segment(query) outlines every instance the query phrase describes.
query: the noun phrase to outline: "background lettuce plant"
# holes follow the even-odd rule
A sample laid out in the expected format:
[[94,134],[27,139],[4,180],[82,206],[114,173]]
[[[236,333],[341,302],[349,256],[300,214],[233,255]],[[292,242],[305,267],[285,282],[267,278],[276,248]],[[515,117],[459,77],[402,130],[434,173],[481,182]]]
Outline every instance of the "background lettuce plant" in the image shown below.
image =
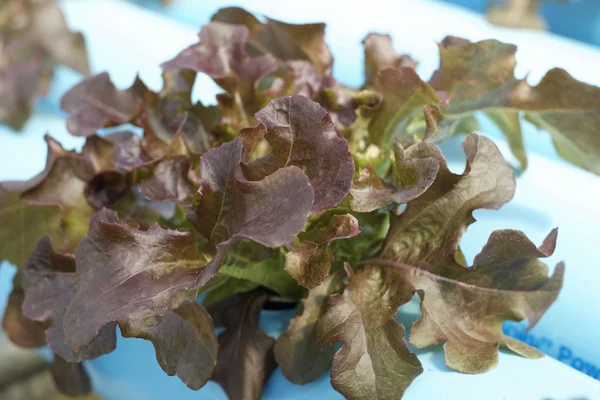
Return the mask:
[[[418,77],[412,58],[394,53],[390,36],[370,33],[365,40],[365,84],[360,90],[343,86],[331,76],[333,58],[324,40],[324,24],[293,25],[270,19],[260,20],[240,8],[221,9],[200,32],[200,40],[163,65],[163,89],[155,93],[137,79],[129,89],[116,89],[107,74],[96,75],[75,86],[61,100],[71,134],[86,137],[82,152],[68,151],[48,136],[47,168],[29,181],[1,183],[1,257],[20,267],[3,324],[14,343],[30,347],[48,344],[62,365],[63,381],[84,379],[79,363],[115,350],[117,324],[123,336],[151,340],[161,367],[195,391],[214,378],[232,399],[260,399],[264,382],[278,364],[287,378],[298,384],[311,382],[331,368],[332,386],[347,398],[397,399],[424,369],[407,345],[404,326],[394,320],[398,309],[418,294],[421,301],[421,317],[410,329],[409,341],[416,349],[443,342],[447,366],[464,373],[482,373],[496,366],[500,345],[526,357],[541,357],[538,351],[501,333],[502,321],[527,319],[532,328],[559,295],[565,267],[560,262],[550,277],[540,258],[552,255],[558,231],[553,230],[538,248],[519,230],[495,231],[469,267],[458,246],[477,209],[497,209],[514,197],[515,175],[491,139],[471,133],[462,142],[467,162],[463,174],[452,173],[437,143],[455,134],[478,130],[474,112],[484,112],[501,128],[524,169],[527,161],[522,141],[519,114],[551,134],[558,151],[566,160],[599,174],[600,170],[598,135],[600,89],[577,81],[562,70],[551,70],[536,87],[514,76],[516,46],[490,40],[474,43],[450,36],[440,43],[441,66],[427,82]],[[298,314],[277,341],[257,327],[262,307],[297,306]],[[197,73],[209,74],[222,89],[214,107],[191,101],[192,88]],[[122,127],[106,135],[98,135],[107,127]],[[142,129],[142,136],[129,131],[132,125]]]
[[68,29],[63,15],[56,0],[6,0],[0,3],[0,121],[15,130],[21,129],[30,116],[32,108],[39,96],[45,94],[48,89],[54,68],[58,64],[63,64],[85,75],[89,75],[89,66],[83,36],[79,33],[73,33]]

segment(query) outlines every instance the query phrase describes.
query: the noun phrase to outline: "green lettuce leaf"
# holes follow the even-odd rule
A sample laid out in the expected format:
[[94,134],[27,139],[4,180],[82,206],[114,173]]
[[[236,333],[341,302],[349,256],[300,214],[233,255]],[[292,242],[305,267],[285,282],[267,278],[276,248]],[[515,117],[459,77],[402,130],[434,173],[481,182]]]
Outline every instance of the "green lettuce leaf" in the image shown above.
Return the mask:
[[354,180],[350,192],[351,196],[350,205],[353,211],[364,212],[369,212],[386,207],[393,202],[403,204],[418,197],[426,191],[429,186],[433,183],[439,168],[438,160],[434,157],[421,155],[440,153],[439,149],[431,143],[423,142],[408,148],[406,153],[400,143],[394,143],[395,165],[393,177],[396,184],[389,184],[380,179],[371,165],[362,169],[359,176]]
[[285,257],[285,271],[295,278],[301,285],[309,289],[312,289],[322,284],[328,276],[334,258],[334,254],[330,248],[331,242],[356,236],[360,234],[360,231],[357,219],[353,216],[349,214],[333,215],[327,222],[321,224],[305,234],[301,236],[299,243],[293,247],[292,251],[288,252]]
[[94,176],[94,167],[83,156],[71,151],[64,150],[60,144],[47,135],[45,139],[48,146],[48,155],[45,169],[39,174],[28,181],[20,182],[4,182],[0,184],[0,224],[12,228],[2,230],[0,245],[0,258],[20,267],[24,265],[27,258],[34,250],[38,239],[46,234],[50,235],[60,252],[72,252],[87,231],[88,221],[94,211],[85,196],[87,181]]
[[219,271],[221,275],[239,280],[242,279],[254,283],[256,287],[261,286],[269,289],[281,295],[296,298],[301,297],[304,292],[303,288],[284,270],[285,257],[282,251],[278,249],[272,249],[262,246],[255,242],[242,241],[235,244],[228,253],[227,259]]

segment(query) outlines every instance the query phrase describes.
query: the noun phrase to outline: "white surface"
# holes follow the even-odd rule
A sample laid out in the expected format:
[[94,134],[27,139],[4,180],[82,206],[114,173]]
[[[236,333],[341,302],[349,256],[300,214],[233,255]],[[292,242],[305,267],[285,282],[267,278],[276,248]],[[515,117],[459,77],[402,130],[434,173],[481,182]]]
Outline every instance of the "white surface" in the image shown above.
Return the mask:
[[[600,298],[591,282],[599,282],[600,271],[596,268],[599,252],[593,242],[598,235],[594,230],[600,215],[596,209],[595,197],[600,191],[600,179],[576,168],[553,162],[540,156],[531,155],[529,170],[519,178],[516,200],[498,212],[482,212],[475,215],[480,220],[465,235],[466,253],[472,257],[485,241],[493,229],[515,227],[523,230],[538,243],[553,226],[560,226],[559,243],[554,260],[565,259],[567,263],[565,287],[557,303],[535,329],[536,334],[548,337],[557,344],[565,343],[589,359],[600,363],[600,347],[595,344],[600,317],[593,307]],[[406,0],[395,3],[404,13],[377,6],[381,1],[371,0],[368,9],[361,9],[340,1],[322,1],[285,2],[246,0],[244,4],[275,17],[291,21],[300,21],[329,19],[328,37],[337,56],[336,72],[344,74],[349,81],[360,78],[362,60],[354,56],[360,53],[360,39],[375,26],[381,31],[394,32],[396,48],[406,50],[421,61],[420,70],[433,70],[437,64],[435,41],[450,33],[475,39],[494,36],[537,49],[536,58],[523,51],[522,67],[536,72],[561,63],[577,77],[591,82],[600,78],[588,72],[591,65],[600,65],[600,55],[581,45],[572,49],[566,40],[525,33],[509,39],[513,34],[490,28],[487,24],[465,12],[442,6],[433,7],[431,2]],[[86,34],[94,71],[108,70],[121,88],[130,84],[139,69],[143,80],[155,89],[161,87],[159,64],[196,40],[195,31],[136,7],[109,0],[64,1],[70,24]],[[405,399],[491,400],[510,399],[546,399],[565,400],[580,397],[600,400],[600,385],[588,377],[551,359],[529,360],[502,352],[499,366],[489,373],[472,376],[449,371],[443,364],[443,354],[439,348],[419,353],[425,371],[407,391]],[[175,378],[167,378],[155,362],[151,344],[138,340],[120,340],[118,350],[89,364],[96,377],[106,380],[98,388],[108,400],[140,398],[162,400],[169,398],[185,399],[222,398],[212,386],[195,393],[188,390]],[[1,131],[0,159],[2,179],[28,178],[43,167],[45,150],[41,137],[47,128],[72,146],[82,142],[65,134],[61,118],[46,114],[36,114],[24,136],[9,138]],[[266,398],[278,399],[339,398],[324,379],[290,392],[293,386],[276,373],[267,386]],[[213,98],[215,86],[205,78],[198,86],[204,98]],[[212,0],[210,7],[238,3]],[[170,397],[161,397],[161,388],[169,388]],[[461,157],[449,156],[456,168]],[[570,65],[574,58],[588,67]],[[110,393],[111,386],[127,392]],[[413,304],[402,309],[410,312]],[[141,348],[146,349],[142,355],[136,351]],[[446,148],[452,150],[453,142]]]

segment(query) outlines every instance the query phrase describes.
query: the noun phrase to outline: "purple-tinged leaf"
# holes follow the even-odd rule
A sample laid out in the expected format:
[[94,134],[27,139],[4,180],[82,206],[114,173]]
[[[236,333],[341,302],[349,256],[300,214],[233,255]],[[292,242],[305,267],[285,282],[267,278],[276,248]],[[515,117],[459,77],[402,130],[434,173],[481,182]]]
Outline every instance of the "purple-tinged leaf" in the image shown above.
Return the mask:
[[526,159],[523,150],[523,143],[520,124],[516,114],[520,110],[524,111],[524,117],[541,129],[548,131],[559,154],[568,161],[596,173],[600,173],[600,143],[594,129],[598,125],[600,110],[600,88],[576,80],[565,71],[560,69],[549,70],[538,86],[530,86],[526,81],[515,78],[514,72],[516,64],[516,46],[492,40],[487,40],[475,43],[454,39],[440,45],[440,68],[429,81],[436,89],[448,92],[450,96],[449,108],[447,114],[457,117],[468,117],[477,111],[483,111],[494,121],[506,136],[513,151],[524,167]]
[[[35,319],[53,322],[47,333],[47,339],[54,351],[68,361],[78,361],[95,357],[114,348],[115,330],[117,322],[124,337],[136,337],[150,340],[156,348],[158,362],[168,375],[178,375],[190,388],[199,389],[210,378],[216,359],[216,340],[210,318],[204,309],[195,302],[195,290],[191,290],[201,267],[207,262],[201,257],[193,235],[189,232],[172,231],[155,225],[148,228],[139,228],[119,224],[116,212],[104,209],[94,215],[90,222],[90,231],[77,248],[75,257],[54,253],[48,238],[42,239],[36,254],[29,259],[27,270],[25,314]],[[51,297],[55,302],[40,301]],[[77,271],[73,270],[77,259]]]
[[[467,269],[456,261],[459,241],[468,225],[475,221],[471,213],[477,209],[497,209],[512,198],[515,188],[514,174],[494,144],[488,139],[470,134],[463,144],[468,164],[463,175],[456,175],[450,172],[442,156],[423,150],[422,155],[438,158],[440,169],[434,182],[424,194],[408,203],[406,210],[398,216],[392,216],[391,228],[381,254],[384,261],[381,265],[395,268],[399,279],[407,285],[402,296],[411,296],[417,290],[422,295],[421,321],[414,325],[410,342],[420,348],[446,339],[446,361],[449,366],[463,372],[476,373],[492,369],[497,361],[498,345],[505,343],[500,324],[504,319],[521,320],[526,318],[535,323],[556,297],[562,283],[562,266],[557,268],[553,277],[548,280],[546,267],[537,261],[537,257],[550,255],[556,237],[552,234],[539,250],[519,231],[500,231],[493,234],[473,268]],[[513,344],[506,344],[524,354],[532,354]]]
[[114,161],[116,166],[125,170],[130,170],[142,167],[153,163],[156,159],[152,152],[146,149],[145,138],[143,139],[135,135],[115,146],[114,153]]
[[5,182],[4,186],[11,192],[23,192],[22,199],[29,204],[48,205],[57,205],[64,208],[86,208],[86,202],[83,192],[86,182],[94,176],[94,170],[85,158],[72,151],[67,151],[56,141],[47,134],[44,138],[48,146],[47,161],[43,171],[28,181],[22,182]]
[[257,89],[258,80],[266,75],[276,71],[278,67],[276,60],[271,55],[249,56],[245,49],[249,34],[248,29],[242,25],[231,25],[218,22],[213,22],[204,26],[199,34],[200,42],[185,49],[172,60],[162,65],[165,71],[176,69],[189,69],[207,74],[228,93],[218,96],[219,106],[223,115],[223,119],[238,128],[249,126],[252,114],[260,109],[266,104],[266,100],[260,94]]
[[185,69],[168,69],[162,71],[163,87],[160,92],[161,96],[166,97],[170,95],[176,95],[187,98],[191,97],[192,91],[196,78],[196,74],[194,71]]
[[138,228],[119,223],[115,212],[103,208],[91,219],[89,232],[81,241],[75,252],[77,267],[77,286],[72,300],[64,316],[63,326],[66,344],[75,351],[79,351],[93,341],[102,328],[118,323],[124,336],[139,336],[156,324],[156,320],[171,309],[171,299],[181,291],[188,292],[192,289],[200,270],[206,263],[199,251],[192,233],[166,229],[156,224],[148,228]]
[[27,120],[37,97],[46,93],[52,76],[54,66],[58,63],[64,64],[84,74],[90,73],[83,36],[69,30],[56,0],[39,1],[23,0],[7,0],[2,2],[0,10],[2,22],[2,45],[0,49],[0,120],[16,130],[21,129]]
[[286,65],[290,72],[291,86],[291,93],[295,95],[301,95],[312,99],[318,95],[323,90],[330,87],[334,81],[333,78],[321,75],[310,62],[301,60],[291,60],[286,62]]
[[145,328],[140,332],[127,332],[126,336],[140,337],[151,341],[156,349],[157,360],[163,370],[170,376],[178,376],[190,389],[197,390],[206,384],[211,377],[217,360],[217,350],[218,344],[211,318],[205,309],[191,296],[183,295],[184,300],[176,300],[172,305],[173,309],[168,311],[156,324]]
[[597,128],[600,123],[600,88],[576,80],[565,71],[561,69],[553,69],[548,72],[537,86],[533,87],[521,85],[514,93],[511,98],[511,105],[525,111],[524,118],[538,127],[548,132],[559,155],[573,164],[588,170],[596,174],[600,174],[600,137],[597,133]]
[[83,35],[80,33],[73,33],[68,28],[63,14],[60,8],[59,3],[53,0],[40,2],[32,1],[27,0],[28,5],[32,6],[33,12],[32,28],[35,32],[36,39],[49,54],[51,58],[62,64],[66,65],[84,74],[89,74],[89,65]]
[[198,172],[191,169],[195,158],[188,146],[183,133],[177,133],[168,144],[160,140],[151,131],[146,131],[143,139],[135,136],[117,145],[115,152],[115,161],[117,165],[126,170],[133,170],[138,177],[142,174],[151,176],[140,181],[137,185],[140,194],[151,201],[174,201],[186,205],[191,205],[192,196],[198,189]]
[[115,146],[136,136],[130,131],[120,131],[109,134],[104,137],[97,136],[97,135],[87,137],[82,150],[82,155],[92,166],[95,172],[101,172],[111,170],[116,170],[114,159]]
[[260,36],[259,41],[267,47],[274,55],[283,60],[306,59],[311,62],[320,73],[327,75],[331,74],[333,63],[333,57],[325,41],[325,23],[301,24],[290,24],[267,18],[264,33]]
[[27,318],[47,324],[46,335],[46,341],[53,351],[68,362],[78,362],[94,358],[112,351],[116,345],[115,328],[114,324],[103,327],[97,331],[94,338],[76,351],[74,351],[65,344],[65,337],[62,324],[64,315],[77,290],[77,282],[75,268],[75,260],[72,255],[56,253],[48,236],[43,236],[39,241],[35,250],[27,261],[23,273],[22,285],[25,292],[25,299],[23,305],[23,313]]
[[212,21],[224,22],[230,24],[238,24],[245,25],[251,34],[247,45],[248,51],[252,54],[271,54],[284,61],[295,60],[309,60],[320,74],[330,75],[333,63],[333,57],[325,41],[325,24],[321,23],[305,24],[290,24],[267,18],[264,25],[251,14],[241,8],[232,7],[221,9],[212,17]]
[[170,144],[178,133],[182,134],[190,151],[195,154],[201,154],[211,148],[212,142],[221,139],[212,134],[212,130],[217,126],[221,118],[221,112],[214,106],[203,106],[200,102],[192,103],[191,91],[196,74],[194,70],[168,69],[163,72],[163,87],[159,94],[150,96],[146,102],[146,112],[138,123],[144,128],[145,134],[151,133],[166,144]]
[[181,134],[175,135],[170,141],[166,142],[157,137],[152,130],[145,130],[143,137],[133,136],[122,142],[115,145],[114,154],[115,165],[119,168],[128,171],[144,167],[150,166],[168,155],[189,155],[189,150]]
[[251,57],[245,52],[245,47],[249,34],[248,30],[245,26],[224,24],[216,21],[203,27],[199,35],[200,42],[187,48],[172,60],[164,64],[163,68],[167,71],[174,68],[188,69],[205,73],[214,79],[227,91],[232,94],[240,90],[239,85],[245,83],[251,86],[261,77],[276,70],[278,65],[271,56],[261,56]]
[[390,35],[385,34],[369,33],[363,41],[365,57],[365,87],[371,86],[375,83],[378,73],[387,68],[409,67],[415,69],[418,63],[407,55],[403,55],[397,54],[393,47],[392,39]]
[[317,102],[326,109],[338,129],[344,129],[353,123],[356,117],[355,111],[357,104],[354,97],[358,93],[357,90],[342,85],[338,82],[330,75],[321,75],[314,66],[307,61],[299,60],[292,60],[285,63],[289,71],[284,81],[283,87],[281,91],[281,95],[302,95],[308,97]]
[[[496,95],[500,95],[518,83],[514,76],[516,46],[493,40],[486,40],[475,43],[471,43],[463,39],[451,38],[439,44],[440,58],[440,68],[434,73],[429,82],[436,90],[448,92],[450,96],[449,112],[453,114],[465,110],[472,109],[472,105],[483,96],[491,95],[490,91],[497,91]],[[499,96],[498,101],[504,100]]]
[[[251,36],[255,36],[262,28],[263,24],[251,13],[240,7],[226,7],[220,9],[211,17],[211,21],[225,23],[235,25],[242,25],[246,26]],[[258,51],[254,48],[257,46],[251,46],[253,51]]]
[[25,295],[24,291],[15,281],[15,286],[8,298],[2,322],[2,328],[10,340],[15,344],[24,348],[34,348],[46,345],[44,324],[31,320],[23,315],[22,306]]
[[219,350],[217,365],[213,377],[223,388],[231,400],[260,400],[265,382],[276,367],[273,351],[275,340],[267,335],[258,327],[259,315],[262,307],[266,300],[266,294],[259,291],[255,291],[250,293],[233,296],[208,308],[216,327],[223,326],[226,330],[218,336]]
[[188,139],[182,131],[178,129],[176,133],[164,140],[158,137],[153,129],[146,129],[142,138],[138,136],[132,136],[116,144],[114,150],[114,161],[116,166],[120,169],[127,171],[131,171],[144,168],[151,170],[163,161],[172,163],[175,161],[167,161],[171,158],[186,157],[184,158],[197,157],[189,143]]
[[394,191],[393,187],[385,183],[382,179],[378,177],[376,172],[372,165],[370,164],[361,170],[359,176],[353,180],[352,186],[350,190],[350,206],[353,211],[362,212],[370,212],[387,206],[393,201],[391,197]]
[[328,111],[338,130],[344,130],[350,126],[356,121],[357,115],[356,110],[360,105],[359,92],[354,89],[343,85],[331,78],[330,78],[318,97],[317,101],[323,105]]
[[94,135],[87,138],[81,154],[96,173],[87,183],[84,192],[85,196],[88,201],[94,208],[99,209],[106,206],[113,206],[120,201],[128,194],[133,183],[133,177],[125,171],[119,171],[115,162],[115,157],[116,147],[136,136],[132,133],[127,131],[121,131],[109,134],[104,137]]
[[338,136],[333,123],[326,110],[317,103],[303,96],[291,96],[272,100],[267,107],[256,114],[257,120],[262,124],[266,139],[274,151],[264,157],[246,165],[245,169],[253,179],[259,179],[272,173],[278,169],[294,165],[301,168],[308,177],[315,192],[312,212],[317,213],[339,204],[349,191],[354,171],[354,163],[346,141]]
[[84,192],[88,202],[95,208],[98,209],[110,206],[116,203],[128,193],[132,185],[131,176],[112,170],[108,170],[95,175],[91,180],[87,182]]
[[511,92],[518,91],[519,86],[524,83],[514,78],[516,46],[499,42],[494,40],[489,40],[473,43],[465,39],[448,36],[439,44],[440,56],[440,67],[433,75],[430,80],[430,84],[437,90],[447,92],[449,96],[448,114],[452,115],[457,114],[460,119],[470,118],[470,113],[480,110],[494,122],[506,137],[513,152],[518,159],[523,169],[527,167],[527,162],[521,130],[521,126],[517,109],[503,107]]
[[398,307],[412,298],[412,293],[406,291],[406,284],[384,268],[373,266],[366,266],[353,273],[343,293],[329,297],[328,311],[317,323],[317,340],[321,346],[328,347],[339,341],[344,345],[335,353],[331,374],[331,383],[334,388],[347,398],[390,400],[399,398],[410,384],[423,370],[417,357],[409,351],[405,338],[405,328],[394,320]]
[[396,270],[397,277],[406,284],[404,296],[411,296],[415,291],[421,295],[421,319],[413,324],[410,334],[410,343],[420,349],[444,341],[445,359],[449,367],[464,373],[482,373],[495,367],[498,361],[498,349],[500,344],[526,357],[542,357],[541,353],[524,344],[505,336],[500,328],[505,320],[521,321],[527,319],[532,329],[556,298],[562,285],[564,272],[564,263],[557,264],[552,276],[548,278],[548,268],[538,258],[550,256],[554,250],[557,231],[553,230],[538,249],[521,231],[503,230],[493,232],[480,254],[476,256],[472,268],[450,268],[423,263],[418,260],[413,263],[404,263],[384,260],[376,263]]
[[474,220],[472,212],[477,209],[497,209],[513,198],[515,187],[514,173],[494,143],[485,137],[470,134],[462,144],[467,160],[467,167],[462,175],[456,175],[449,171],[445,159],[437,147],[432,145],[414,146],[414,153],[417,158],[436,158],[440,167],[433,184],[423,194],[407,204],[406,210],[400,216],[392,216],[391,227],[382,253],[382,257],[408,263],[418,263],[423,262],[433,265],[445,265],[451,267],[457,267],[454,257],[461,237],[466,229]]
[[[200,42],[183,51],[173,60],[167,63],[165,69],[174,66],[202,72],[217,80],[225,79],[235,74],[242,79],[253,81],[277,69],[277,65],[274,59],[268,56],[249,57],[244,48],[249,34],[247,27],[213,22],[203,27],[199,35]],[[233,92],[232,88],[224,87],[224,89]]]
[[71,151],[65,151],[60,144],[47,135],[45,138],[48,144],[48,157],[46,168],[40,174],[26,182],[18,183],[4,183],[9,189],[23,191],[21,200],[30,204],[39,205],[56,205],[65,210],[72,210],[85,218],[89,218],[93,212],[92,207],[99,208],[114,203],[127,193],[131,184],[130,177],[114,170],[112,160],[113,144],[104,139],[94,136],[87,138],[82,154]]
[[286,254],[285,265],[285,270],[292,276],[303,286],[309,289],[312,289],[322,284],[328,276],[331,265],[334,259],[334,255],[330,248],[331,242],[356,236],[360,233],[358,222],[355,217],[349,214],[334,215],[328,222],[301,236],[301,240],[299,244],[293,247],[291,251]]
[[188,218],[200,233],[217,247],[217,253],[210,263],[202,272],[197,284],[201,286],[214,276],[225,259],[229,246],[242,239],[252,240],[267,247],[277,247],[293,241],[307,222],[313,202],[314,191],[305,174],[298,168],[294,166],[278,169],[271,174],[258,181],[249,181],[245,178],[241,166],[243,147],[241,139],[236,139],[206,153],[202,156],[200,168],[200,198],[196,210],[188,214]]
[[341,271],[331,275],[320,285],[310,290],[307,297],[303,301],[301,308],[301,314],[292,319],[288,328],[277,340],[274,349],[275,358],[285,377],[296,384],[305,384],[314,381],[331,368],[333,358],[335,351],[332,347],[323,350],[317,345],[316,330],[316,323],[325,313],[327,309],[327,301],[330,295],[341,292],[343,288]]
[[68,362],[64,360],[59,356],[55,354],[50,370],[53,380],[58,390],[62,393],[70,397],[75,397],[87,395],[91,390],[91,383],[83,364],[79,363]]
[[190,178],[191,158],[184,156],[166,158],[159,163],[154,170],[151,177],[137,185],[140,194],[149,199],[156,201],[174,201],[186,205],[191,205],[192,197],[197,190],[197,186]]
[[21,130],[28,119],[37,97],[44,92],[44,88],[49,84],[49,76],[51,73],[48,67],[44,66],[43,53],[40,49],[30,54],[29,58],[21,61],[16,61],[9,65],[0,67],[0,120],[15,130]]
[[426,105],[423,109],[423,113],[425,121],[426,127],[423,136],[423,141],[433,140],[440,132],[440,124],[443,120],[443,115],[440,110],[438,106],[432,105]]
[[128,122],[133,119],[140,110],[144,97],[150,91],[138,77],[131,87],[125,90],[118,90],[110,80],[108,73],[102,73],[87,79],[75,86],[64,95],[61,100],[61,108],[68,112],[67,127],[70,133],[76,136],[92,136],[100,129],[104,127],[120,125]]

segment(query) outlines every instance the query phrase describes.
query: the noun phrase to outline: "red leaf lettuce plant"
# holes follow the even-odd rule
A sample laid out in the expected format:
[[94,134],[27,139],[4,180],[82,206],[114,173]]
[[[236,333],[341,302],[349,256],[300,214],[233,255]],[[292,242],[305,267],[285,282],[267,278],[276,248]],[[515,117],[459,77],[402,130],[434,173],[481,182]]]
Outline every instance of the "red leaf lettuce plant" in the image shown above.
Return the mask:
[[[49,136],[47,167],[30,181],[2,183],[0,255],[20,268],[3,325],[14,342],[28,347],[48,344],[60,360],[75,364],[115,350],[117,324],[123,336],[151,340],[160,366],[195,391],[214,378],[232,399],[259,399],[266,379],[278,364],[286,378],[297,384],[310,383],[331,368],[332,386],[349,399],[398,399],[424,369],[405,341],[405,327],[395,321],[396,312],[417,293],[421,301],[421,317],[410,329],[410,345],[420,349],[443,341],[447,366],[463,373],[482,373],[495,367],[500,345],[529,358],[542,356],[538,351],[501,333],[502,321],[527,319],[532,328],[559,294],[565,267],[559,263],[550,277],[541,259],[554,251],[557,232],[553,230],[538,248],[519,230],[494,231],[470,267],[460,262],[459,242],[477,209],[497,209],[514,197],[515,175],[491,139],[471,133],[462,142],[467,162],[463,174],[452,173],[437,143],[455,134],[478,130],[474,113],[483,112],[499,125],[524,169],[526,162],[519,115],[551,134],[558,151],[566,160],[600,174],[600,141],[595,131],[600,123],[600,89],[577,81],[561,69],[551,70],[536,87],[514,76],[516,46],[491,40],[474,43],[449,36],[440,44],[441,66],[427,82],[418,77],[411,57],[394,53],[389,35],[371,34],[364,40],[366,72],[362,89],[345,88],[331,76],[333,58],[324,40],[324,24],[292,25],[267,18],[264,23],[240,8],[220,10],[200,33],[200,40],[163,65],[164,88],[154,93],[138,79],[129,89],[116,89],[106,73],[89,78],[70,90],[62,100],[71,134],[86,137],[82,152],[67,151]],[[266,304],[298,304],[298,314],[278,340],[268,336],[258,327],[259,313]],[[191,91],[197,73],[207,74],[223,89],[214,107],[192,102]],[[144,129],[141,137],[124,129],[100,137],[97,131],[128,124]],[[217,337],[214,327],[225,328]]]

